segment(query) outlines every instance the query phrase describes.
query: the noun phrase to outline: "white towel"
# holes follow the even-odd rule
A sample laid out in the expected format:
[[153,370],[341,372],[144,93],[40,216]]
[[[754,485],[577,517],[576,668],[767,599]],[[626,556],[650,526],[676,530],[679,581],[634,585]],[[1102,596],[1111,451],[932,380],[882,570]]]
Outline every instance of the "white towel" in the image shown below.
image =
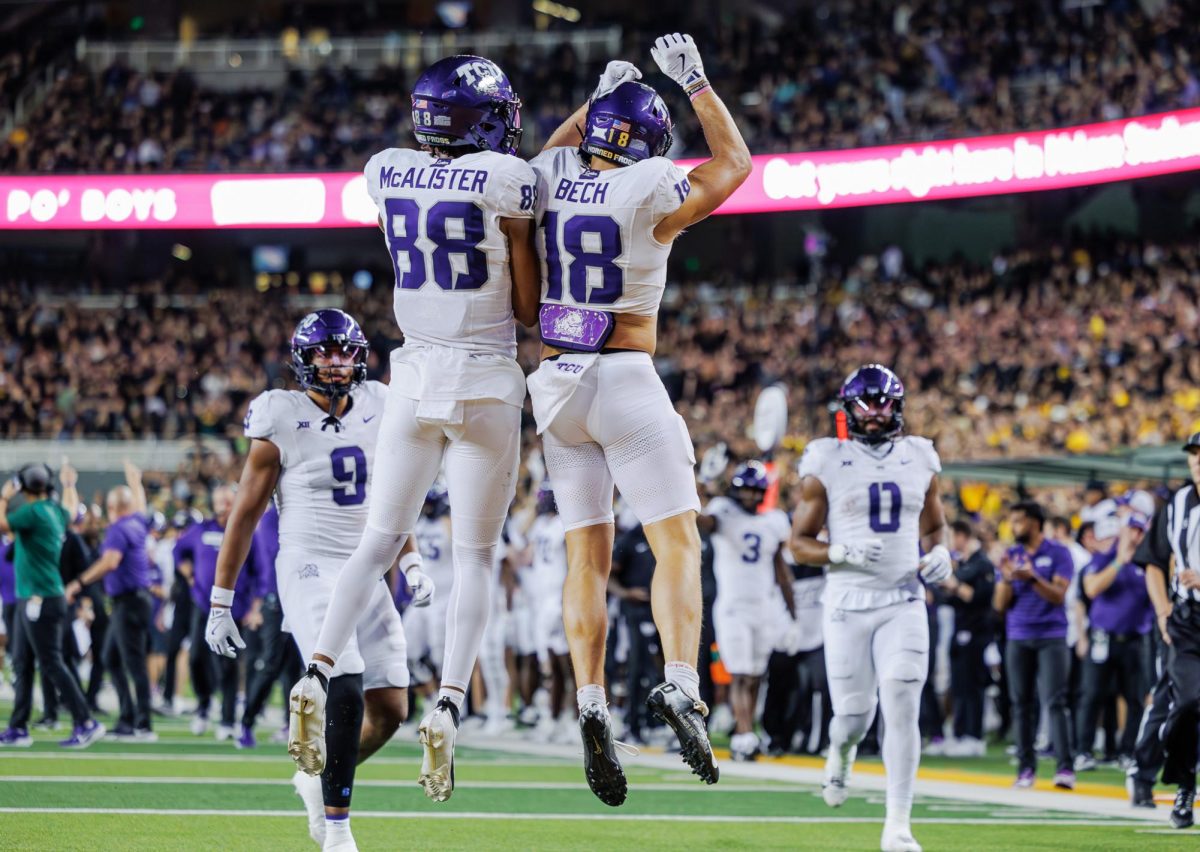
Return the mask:
[[538,434],[542,434],[550,425],[561,409],[572,396],[583,377],[599,359],[600,353],[571,353],[562,355],[555,359],[542,361],[537,371],[528,377],[527,384],[532,403]]

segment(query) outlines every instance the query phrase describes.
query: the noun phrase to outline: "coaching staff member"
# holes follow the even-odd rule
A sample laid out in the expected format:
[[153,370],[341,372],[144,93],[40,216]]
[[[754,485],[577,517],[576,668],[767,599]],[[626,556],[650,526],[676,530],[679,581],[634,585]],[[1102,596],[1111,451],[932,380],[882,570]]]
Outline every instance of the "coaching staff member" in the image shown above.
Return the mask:
[[[1163,732],[1162,742],[1165,755],[1162,780],[1178,786],[1171,822],[1178,829],[1193,825],[1200,704],[1200,432],[1196,432],[1184,445],[1192,482],[1174,492],[1154,526],[1147,576],[1147,587],[1156,610],[1159,628],[1169,646],[1168,667],[1173,695]],[[1166,585],[1161,570],[1174,557],[1174,569]]]
[[[72,736],[59,744],[69,748],[86,748],[105,733],[105,728],[92,717],[86,699],[64,662],[62,644],[69,611],[58,566],[70,515],[78,505],[74,470],[64,463],[62,473],[65,507],[51,499],[53,474],[45,463],[28,464],[0,490],[0,532],[13,534],[15,541],[15,581],[17,597],[14,636],[15,701],[8,729],[0,735],[0,746],[27,746],[33,744],[26,730],[33,699],[34,659],[54,685],[62,702],[69,708],[75,722]],[[24,494],[24,504],[10,512],[8,503],[18,490]]]

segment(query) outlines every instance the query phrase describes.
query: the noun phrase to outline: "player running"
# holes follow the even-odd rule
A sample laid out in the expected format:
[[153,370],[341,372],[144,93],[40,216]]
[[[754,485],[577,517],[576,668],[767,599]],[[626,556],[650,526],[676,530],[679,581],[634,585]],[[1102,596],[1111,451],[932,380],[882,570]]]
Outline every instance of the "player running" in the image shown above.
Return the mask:
[[[371,469],[387,391],[385,384],[366,380],[367,341],[355,319],[340,310],[326,309],[308,315],[299,323],[291,340],[292,366],[302,390],[269,390],[252,401],[245,420],[245,433],[252,441],[218,557],[205,640],[215,653],[233,658],[244,645],[232,615],[236,608],[233,589],[251,546],[254,531],[274,491],[279,511],[280,548],[275,565],[281,608],[302,655],[311,655],[329,606],[338,573],[366,523]],[[311,836],[327,850],[355,850],[348,814],[356,766],[384,745],[407,716],[408,675],[404,631],[386,582],[373,585],[347,649],[328,676],[328,759],[295,774],[293,782],[308,811]],[[401,562],[410,569],[409,578],[420,589],[419,556],[414,553]]]
[[771,480],[763,463],[752,461],[738,466],[731,479],[730,495],[711,498],[697,522],[701,531],[712,535],[717,593],[713,609],[713,623],[722,661],[732,677],[729,693],[737,728],[730,744],[734,760],[752,760],[762,752],[754,728],[760,682],[785,625],[770,614],[777,611],[780,590],[788,611],[794,618],[791,573],[782,556],[790,537],[790,524],[784,511],[776,510],[758,513]]
[[411,673],[421,672],[421,697],[432,697],[435,693],[444,655],[447,613],[453,587],[453,571],[448,495],[443,483],[436,481],[427,493],[415,531],[415,540],[423,561],[422,570],[430,579],[438,591],[428,607],[406,609],[402,620],[405,626]]
[[520,137],[519,100],[499,66],[479,56],[454,56],[432,64],[418,79],[412,94],[414,133],[421,149],[386,149],[370,159],[365,170],[368,193],[377,205],[396,276],[394,310],[406,344],[392,353],[390,385],[372,477],[385,485],[373,494],[362,539],[342,570],[308,671],[291,693],[293,719],[304,719],[311,736],[295,745],[313,760],[321,753],[326,679],[350,638],[378,580],[412,534],[427,491],[443,465],[449,494],[455,586],[449,604],[439,700],[418,727],[424,753],[419,779],[428,797],[445,802],[454,790],[454,747],[461,707],[489,614],[494,558],[515,488],[525,379],[517,361],[514,317],[531,326],[536,319],[538,284],[537,255],[533,244],[535,179],[529,165],[513,156]]
[[717,782],[719,771],[708,740],[696,668],[701,622],[700,549],[693,447],[684,421],[675,411],[651,360],[656,347],[656,323],[672,242],[683,229],[707,217],[748,177],[750,154],[731,116],[708,82],[692,37],[675,34],[658,38],[652,53],[661,70],[681,85],[690,97],[714,156],[687,175],[664,156],[671,145],[671,119],[661,98],[649,87],[633,82],[641,75],[630,63],[611,62],[591,100],[556,131],[543,152],[531,162],[538,176],[538,211],[544,236],[541,247],[545,269],[540,316],[543,362],[529,380],[533,408],[566,534],[569,570],[564,590],[564,619],[576,681],[587,781],[598,798],[614,807],[624,802],[627,784],[615,752],[603,681],[607,621],[606,592],[614,539],[613,491],[614,483],[641,523],[657,561],[651,601],[666,663],[666,682],[652,690],[648,704],[678,735],[684,760],[707,783]]
[[[945,520],[938,489],[939,457],[929,439],[903,435],[904,388],[898,377],[888,368],[872,363],[853,372],[839,390],[850,439],[819,438],[809,444],[800,460],[801,501],[795,513],[791,551],[800,564],[830,564],[823,598],[825,651],[833,713],[823,799],[834,808],[847,800],[847,783],[858,745],[872,724],[878,695],[886,725],[882,751],[887,776],[886,819],[881,839],[883,852],[921,852],[909,826],[913,789],[920,756],[919,703],[928,667],[929,641],[925,597],[920,581],[939,584],[951,574],[951,559],[945,544]],[[828,527],[829,544],[818,540],[818,533]]]

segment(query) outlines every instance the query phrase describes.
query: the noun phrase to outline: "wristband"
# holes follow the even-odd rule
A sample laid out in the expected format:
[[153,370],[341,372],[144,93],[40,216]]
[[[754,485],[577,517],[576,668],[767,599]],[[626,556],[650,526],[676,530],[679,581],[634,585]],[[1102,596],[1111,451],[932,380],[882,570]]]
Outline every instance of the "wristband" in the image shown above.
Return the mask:
[[234,590],[214,586],[211,591],[210,596],[210,604],[217,605],[231,609],[235,594]]
[[412,570],[421,566],[422,562],[422,558],[419,552],[413,551],[401,556],[398,565],[401,572],[406,576]]
[[704,76],[684,87],[684,91],[688,96],[690,101],[693,101],[702,94],[711,90],[711,86],[709,82]]
[[844,562],[847,554],[845,545],[840,544],[831,544],[828,548],[828,558],[831,564],[839,564]]

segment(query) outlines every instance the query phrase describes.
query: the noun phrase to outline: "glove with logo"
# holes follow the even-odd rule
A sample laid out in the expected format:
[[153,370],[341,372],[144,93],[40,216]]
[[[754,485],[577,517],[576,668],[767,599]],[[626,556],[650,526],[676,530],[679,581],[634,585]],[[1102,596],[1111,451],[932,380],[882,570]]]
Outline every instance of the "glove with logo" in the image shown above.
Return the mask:
[[919,564],[920,575],[927,584],[935,584],[943,582],[951,576],[952,570],[952,561],[948,549],[942,545],[936,545],[920,559]]
[[623,83],[640,80],[642,76],[641,71],[632,63],[620,60],[611,60],[601,75],[597,86],[589,99],[590,103],[610,93]]
[[432,579],[421,571],[422,559],[419,553],[414,551],[401,557],[399,567],[407,582],[412,592],[412,607],[426,607],[431,603],[435,590],[435,585]]
[[686,34],[673,33],[658,37],[650,53],[663,73],[675,80],[692,100],[710,88],[697,47],[692,37]]

